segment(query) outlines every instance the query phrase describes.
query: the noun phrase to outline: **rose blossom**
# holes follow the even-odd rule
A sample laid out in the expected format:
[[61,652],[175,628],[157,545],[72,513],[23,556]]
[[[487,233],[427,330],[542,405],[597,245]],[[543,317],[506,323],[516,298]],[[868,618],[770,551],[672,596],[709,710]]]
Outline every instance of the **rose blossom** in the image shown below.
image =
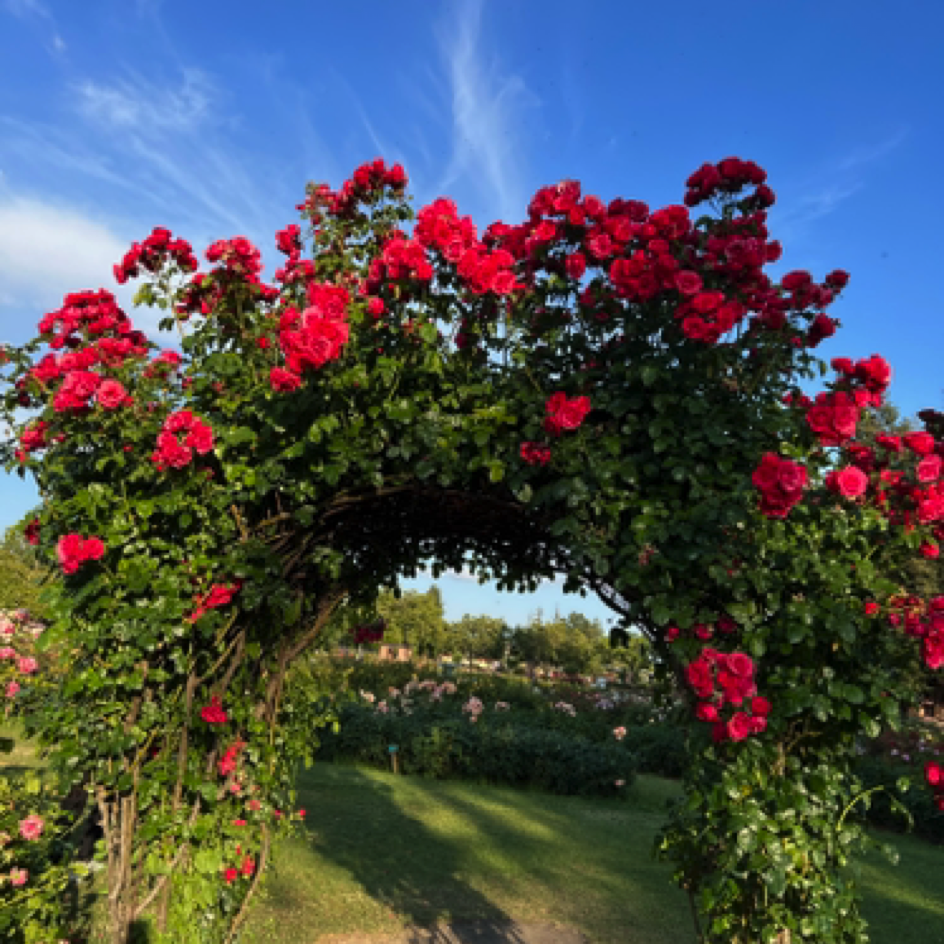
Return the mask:
[[844,498],[855,498],[864,494],[868,486],[868,477],[862,470],[855,466],[847,466],[831,473],[827,478],[827,485],[831,490],[839,492]]
[[19,823],[19,831],[22,838],[29,841],[35,841],[41,836],[44,826],[44,820],[39,816],[34,814],[27,817]]
[[26,869],[16,868],[15,867],[11,869],[9,877],[12,885],[15,886],[23,886],[27,881],[29,872]]
[[739,741],[745,739],[751,732],[751,720],[749,716],[742,712],[736,712],[727,723],[726,728],[726,732],[729,738],[734,741]]
[[23,657],[18,660],[17,666],[19,671],[24,674],[32,674],[38,668],[38,664],[37,660],[31,657]]
[[118,408],[125,402],[128,397],[127,391],[121,383],[111,379],[103,381],[97,392],[97,401],[100,406],[107,410],[113,410]]
[[568,399],[564,392],[556,392],[548,400],[546,404],[547,416],[545,420],[545,429],[554,435],[559,435],[561,431],[575,429],[579,427],[591,409],[589,397],[584,396]]

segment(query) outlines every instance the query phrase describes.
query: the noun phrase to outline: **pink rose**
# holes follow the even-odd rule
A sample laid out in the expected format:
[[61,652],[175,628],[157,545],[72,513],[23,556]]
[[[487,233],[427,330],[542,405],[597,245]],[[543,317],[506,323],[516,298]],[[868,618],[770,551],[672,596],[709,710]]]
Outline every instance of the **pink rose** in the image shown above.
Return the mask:
[[44,822],[42,818],[34,814],[19,822],[19,831],[22,838],[29,841],[35,841],[41,836],[44,826]]

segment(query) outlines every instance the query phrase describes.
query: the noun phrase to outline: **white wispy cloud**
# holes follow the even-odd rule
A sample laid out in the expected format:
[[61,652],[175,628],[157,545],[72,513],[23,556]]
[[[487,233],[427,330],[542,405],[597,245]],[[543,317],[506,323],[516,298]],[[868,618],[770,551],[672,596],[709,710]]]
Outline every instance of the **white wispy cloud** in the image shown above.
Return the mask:
[[227,114],[225,96],[210,76],[196,68],[183,68],[177,83],[154,80],[133,72],[110,82],[88,80],[72,87],[77,114],[94,127],[108,133],[112,152],[127,159],[121,161],[123,166],[133,168],[132,179],[141,192],[156,195],[165,206],[173,206],[190,227],[196,228],[201,238],[240,234],[269,241],[273,219],[278,207],[269,195],[262,196],[258,175],[250,174],[231,135],[239,120]]
[[861,146],[854,149],[840,159],[838,164],[840,171],[849,171],[878,161],[899,147],[907,139],[909,132],[908,127],[901,127],[884,140],[874,144]]
[[440,51],[451,91],[452,134],[450,161],[440,189],[446,191],[461,178],[479,190],[485,209],[514,222],[525,215],[523,155],[526,149],[521,130],[524,113],[539,103],[520,75],[503,70],[496,57],[482,47],[482,0],[471,0],[453,6],[456,17],[438,31]]
[[89,117],[110,126],[116,131],[153,129],[152,133],[190,133],[212,121],[212,106],[216,97],[214,85],[206,74],[196,69],[183,69],[181,83],[176,87],[149,81],[137,74],[108,84],[87,80],[76,85],[77,107]]
[[0,197],[0,280],[7,300],[19,304],[52,307],[58,303],[65,292],[83,288],[95,288],[111,280],[112,266],[120,260],[128,245],[106,226],[75,209],[26,197]]
[[871,169],[907,140],[908,128],[901,128],[880,141],[857,145],[841,156],[825,161],[808,181],[796,188],[797,194],[789,199],[789,210],[776,209],[772,214],[778,237],[790,241],[798,239],[810,224],[835,212],[848,200],[866,188]]
[[22,18],[32,17],[51,18],[51,14],[46,6],[38,0],[5,0],[4,7],[8,12],[15,16]]
[[4,0],[1,8],[18,19],[35,24],[40,31],[44,38],[43,42],[48,52],[55,58],[61,57],[65,54],[67,47],[66,43],[59,32],[55,18],[49,8],[39,0]]
[[158,313],[145,309],[132,309],[133,286],[117,287],[113,277],[113,266],[121,260],[129,245],[107,222],[95,218],[83,209],[23,195],[7,194],[0,194],[0,330],[3,340],[22,340],[33,335],[35,325],[43,314],[58,307],[67,293],[80,290],[105,288],[114,292],[137,326],[154,339],[168,343],[168,338],[157,329]]

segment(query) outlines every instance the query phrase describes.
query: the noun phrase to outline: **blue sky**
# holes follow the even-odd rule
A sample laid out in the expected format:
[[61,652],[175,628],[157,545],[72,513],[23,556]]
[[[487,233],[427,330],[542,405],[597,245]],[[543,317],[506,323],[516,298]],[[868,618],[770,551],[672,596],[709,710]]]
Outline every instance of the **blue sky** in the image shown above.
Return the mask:
[[[367,0],[361,3],[137,0],[0,0],[0,341],[22,342],[67,290],[114,286],[109,273],[130,243],[163,224],[201,249],[215,238],[243,234],[258,243],[270,265],[276,261],[272,233],[297,217],[293,208],[311,178],[338,185],[359,162],[379,155],[404,163],[420,203],[448,193],[480,223],[520,220],[535,188],[565,178],[581,179],[586,193],[642,199],[654,206],[680,202],[688,174],[702,163],[733,155],[761,163],[778,198],[770,226],[786,250],[775,272],[806,267],[819,277],[836,266],[852,272],[850,287],[832,311],[844,328],[820,349],[824,356],[884,354],[895,370],[890,399],[908,415],[925,406],[944,408],[939,360],[944,349],[940,169],[944,143],[944,58],[940,54],[944,7],[935,0],[891,6],[883,0],[709,4],[687,0],[664,4],[546,0]],[[517,621],[538,607],[604,616],[606,610],[546,586],[538,598],[504,597],[500,614]],[[451,616],[496,609],[497,593],[454,576],[440,580]],[[14,476],[0,475],[0,526],[7,527],[35,503],[35,493]]]

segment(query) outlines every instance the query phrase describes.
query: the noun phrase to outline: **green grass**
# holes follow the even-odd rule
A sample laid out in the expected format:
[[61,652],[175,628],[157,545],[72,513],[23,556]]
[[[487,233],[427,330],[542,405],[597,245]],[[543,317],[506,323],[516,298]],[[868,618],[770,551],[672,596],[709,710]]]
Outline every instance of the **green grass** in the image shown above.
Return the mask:
[[0,753],[0,773],[11,774],[18,772],[24,772],[29,769],[39,769],[45,767],[45,762],[37,757],[35,747],[29,742],[24,740],[19,725],[9,719],[0,722],[0,738],[7,739],[13,739],[14,745],[11,753]]
[[305,773],[299,781],[299,804],[307,808],[311,823],[307,841],[291,841],[282,846],[280,871],[267,883],[266,895],[248,923],[247,944],[292,940],[315,940],[314,934],[390,932],[410,923],[430,924],[438,920],[532,921],[557,922],[578,927],[600,941],[647,944],[690,940],[691,927],[686,896],[669,884],[669,868],[652,861],[651,850],[670,783],[641,777],[636,803],[584,799],[395,776],[372,770],[324,765]]
[[[679,793],[676,783],[651,776],[639,777],[626,801],[564,797],[456,782],[440,782],[345,766],[319,765],[300,776],[297,803],[308,810],[307,836],[282,844],[247,924],[245,944],[314,944],[322,935],[391,933],[411,924],[429,925],[438,921],[555,922],[578,928],[599,944],[693,944],[687,898],[671,884],[669,867],[652,859],[653,840],[663,821],[666,801]],[[882,836],[897,846],[902,858],[897,868],[876,854],[858,865],[873,944],[944,944],[944,849],[906,836]],[[18,744],[16,754],[0,756],[0,774],[37,765],[29,745]],[[16,730],[3,726],[0,736],[16,736]]]
[[[246,944],[272,944],[280,940],[315,941],[323,934],[392,932],[409,923],[428,925],[440,920],[545,921],[575,926],[601,944],[691,944],[694,936],[686,897],[670,883],[670,868],[651,859],[652,842],[663,820],[666,800],[677,793],[677,784],[654,777],[640,776],[629,801],[593,800],[396,776],[373,770],[324,765],[305,773],[299,781],[299,805],[308,809],[308,839],[289,841],[279,850],[278,871],[267,880],[265,893],[248,924]],[[859,865],[873,944],[944,944],[944,850],[907,837],[892,837],[902,856],[898,868],[877,855]]]

